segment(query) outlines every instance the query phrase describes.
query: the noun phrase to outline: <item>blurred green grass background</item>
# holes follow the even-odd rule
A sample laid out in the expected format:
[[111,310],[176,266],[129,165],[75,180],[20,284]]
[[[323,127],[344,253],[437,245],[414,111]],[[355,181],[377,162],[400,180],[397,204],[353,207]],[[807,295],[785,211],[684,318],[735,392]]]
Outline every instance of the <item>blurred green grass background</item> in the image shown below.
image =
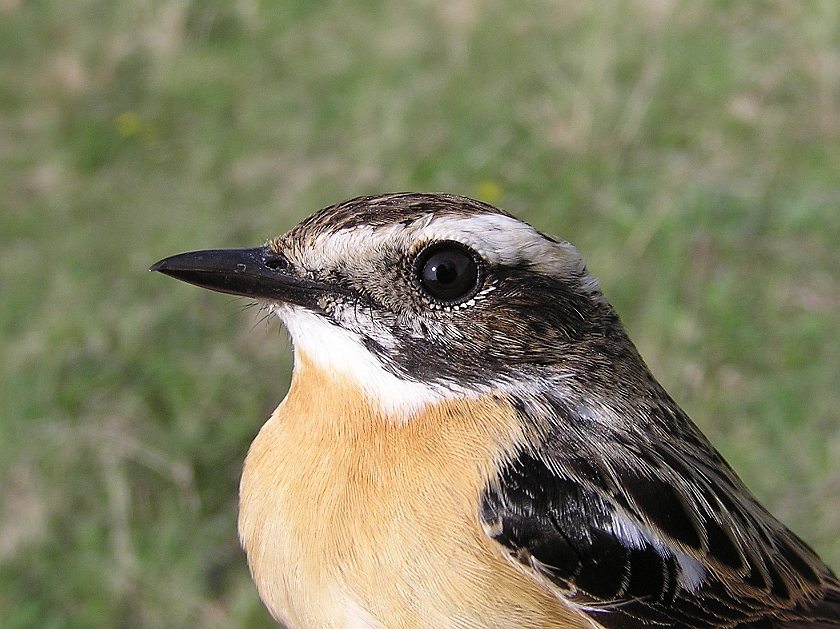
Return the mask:
[[273,627],[250,582],[235,531],[237,482],[247,445],[288,386],[291,352],[277,322],[264,323],[246,303],[146,273],[157,259],[189,249],[257,245],[322,207],[359,194],[404,190],[441,191],[480,197],[576,244],[656,374],[772,511],[840,569],[840,3],[736,0],[517,1],[481,0],[340,1],[172,0],[0,0],[0,615],[0,627]]

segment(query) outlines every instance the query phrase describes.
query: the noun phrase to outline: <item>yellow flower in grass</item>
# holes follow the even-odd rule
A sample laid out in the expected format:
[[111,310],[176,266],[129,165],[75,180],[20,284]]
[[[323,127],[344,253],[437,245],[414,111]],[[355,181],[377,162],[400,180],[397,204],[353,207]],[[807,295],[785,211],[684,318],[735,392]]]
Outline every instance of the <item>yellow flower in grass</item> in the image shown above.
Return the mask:
[[120,114],[116,117],[114,122],[118,133],[125,138],[138,138],[145,143],[149,144],[153,144],[160,139],[160,133],[157,127],[153,124],[143,121],[136,112],[131,111],[127,111]]
[[118,115],[115,120],[116,128],[119,134],[126,138],[134,137],[140,134],[143,130],[143,124],[138,115],[134,112],[130,111],[126,111]]
[[499,184],[492,180],[486,179],[478,182],[475,192],[477,199],[492,205],[498,202],[501,198],[503,194],[503,190]]

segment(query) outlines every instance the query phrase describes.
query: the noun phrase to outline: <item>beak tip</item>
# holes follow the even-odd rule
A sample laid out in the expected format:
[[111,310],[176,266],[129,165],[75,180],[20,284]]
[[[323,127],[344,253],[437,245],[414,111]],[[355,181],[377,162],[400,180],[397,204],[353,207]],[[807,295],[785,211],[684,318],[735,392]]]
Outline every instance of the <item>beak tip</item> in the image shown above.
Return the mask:
[[180,255],[171,256],[158,261],[149,268],[149,272],[160,272],[164,274],[169,274],[168,272],[178,269],[178,264],[179,260],[175,260],[184,254],[178,254]]

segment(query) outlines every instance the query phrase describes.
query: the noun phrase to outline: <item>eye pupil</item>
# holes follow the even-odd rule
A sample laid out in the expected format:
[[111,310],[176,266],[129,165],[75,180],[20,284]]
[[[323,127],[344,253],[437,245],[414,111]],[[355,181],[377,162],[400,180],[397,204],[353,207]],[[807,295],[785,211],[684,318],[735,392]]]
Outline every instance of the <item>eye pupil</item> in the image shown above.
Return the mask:
[[418,258],[417,265],[418,274],[421,286],[431,297],[440,302],[456,303],[464,300],[474,294],[479,282],[478,266],[474,254],[460,244],[452,242],[443,242],[431,246],[424,250]]
[[436,281],[442,284],[449,284],[456,280],[458,276],[458,271],[454,264],[445,260],[430,270],[434,274]]

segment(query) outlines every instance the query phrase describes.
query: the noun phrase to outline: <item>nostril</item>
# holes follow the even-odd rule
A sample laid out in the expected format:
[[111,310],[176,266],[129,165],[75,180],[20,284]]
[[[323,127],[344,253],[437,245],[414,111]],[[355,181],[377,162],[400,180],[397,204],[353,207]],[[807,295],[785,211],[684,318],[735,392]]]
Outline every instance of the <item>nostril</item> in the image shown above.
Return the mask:
[[263,264],[274,271],[282,272],[290,269],[291,264],[287,258],[281,254],[276,254],[273,253],[265,255]]

